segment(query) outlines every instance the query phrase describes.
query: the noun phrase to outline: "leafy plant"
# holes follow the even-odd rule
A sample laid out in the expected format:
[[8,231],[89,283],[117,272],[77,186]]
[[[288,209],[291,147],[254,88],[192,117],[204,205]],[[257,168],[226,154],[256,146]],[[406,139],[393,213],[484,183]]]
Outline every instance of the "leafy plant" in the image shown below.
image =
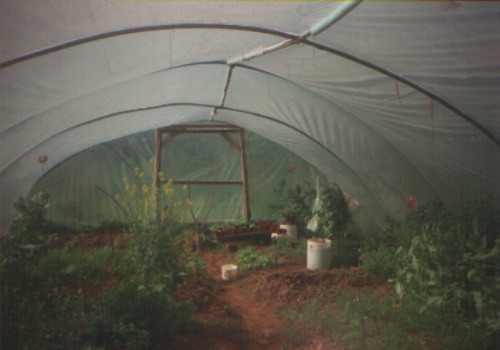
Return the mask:
[[380,244],[377,248],[371,251],[367,251],[363,253],[363,258],[362,265],[364,272],[368,275],[374,276],[383,279],[394,279],[396,276],[398,263],[397,262],[396,250],[384,244]]
[[149,163],[150,168],[147,174],[137,167],[135,169],[135,176],[132,182],[127,177],[123,177],[124,195],[118,193],[114,199],[127,215],[132,232],[129,236],[128,247],[139,273],[143,274],[146,279],[162,277],[174,282],[179,275],[180,267],[176,247],[174,243],[174,237],[180,228],[177,218],[177,209],[180,204],[173,201],[174,190],[172,188],[172,181],[168,181],[160,187],[153,180],[153,159]]
[[296,244],[291,245],[288,239],[277,240],[275,245],[270,246],[269,249],[271,256],[276,257],[281,256],[289,259],[293,259],[297,261],[302,263],[306,263],[307,255],[307,239],[303,238],[297,240]]
[[491,333],[500,332],[497,310],[498,306],[497,290],[498,278],[496,274],[496,265],[498,261],[498,247],[491,238],[491,229],[498,217],[490,207],[486,212],[493,216],[485,216],[484,206],[470,203],[461,203],[455,207],[441,208],[430,214],[427,208],[412,214],[405,226],[413,230],[414,237],[408,247],[402,245],[398,251],[399,260],[397,278],[397,289],[400,295],[409,295],[421,301],[421,311],[425,310],[432,306],[450,306],[460,311],[467,321],[483,324]]
[[318,229],[316,233],[319,237],[326,238],[338,237],[349,238],[347,228],[348,224],[353,220],[346,200],[340,188],[336,185],[330,184],[319,191],[319,201],[320,205],[316,209],[315,213],[318,219]]
[[254,247],[248,247],[237,252],[236,259],[241,270],[257,269],[261,269],[266,268],[272,265],[272,260],[266,256],[258,253]]
[[140,279],[134,279],[129,281],[125,281],[116,287],[106,290],[103,297],[96,306],[96,312],[85,333],[84,339],[87,344],[101,348],[146,349],[152,348],[153,344],[158,347],[169,348],[174,344],[179,334],[186,331],[190,326],[189,318],[192,310],[176,301],[158,285],[149,286],[144,284]]
[[124,192],[115,195],[114,200],[124,212],[130,224],[130,229],[134,232],[145,231],[154,232],[158,230],[161,225],[170,223],[176,216],[176,209],[180,204],[173,201],[173,197],[174,191],[172,187],[172,181],[168,181],[161,186],[155,182],[153,166],[155,161],[152,159],[149,163],[149,168],[146,172],[137,167],[134,169],[135,175],[131,180],[126,176],[123,177]]
[[420,311],[420,304],[412,298],[407,298],[401,301],[394,294],[382,298],[373,290],[366,289],[353,291],[348,290],[338,294],[337,298],[322,303],[314,299],[281,312],[284,317],[292,324],[287,327],[295,334],[294,338],[301,340],[310,337],[311,331],[319,333],[326,339],[333,339],[337,345],[331,348],[366,349],[457,349],[488,349],[493,343],[485,336],[486,332],[479,325],[466,323],[457,311],[449,307],[433,305],[424,311]]
[[256,220],[244,218],[241,218],[234,221],[234,223],[235,226],[245,226],[251,228],[255,227],[255,225],[257,222]]
[[47,244],[50,238],[49,231],[51,224],[45,217],[50,203],[50,196],[45,192],[41,191],[37,193],[28,201],[21,197],[15,202],[14,207],[18,211],[10,231],[15,235],[15,241],[19,247],[30,245]]
[[279,222],[284,223],[297,225],[299,231],[303,231],[306,227],[307,223],[311,216],[311,206],[314,195],[314,191],[308,184],[302,185],[298,184],[291,187],[286,187],[286,182],[283,178],[280,182],[278,187],[273,190],[276,202],[269,206],[272,211]]
[[[76,232],[89,233],[115,233],[130,232],[131,230],[128,223],[123,222],[115,220],[109,221],[103,221],[96,225],[82,225],[77,228]],[[68,232],[68,228],[58,232]]]
[[332,249],[332,267],[345,267],[356,266],[359,264],[360,250],[360,245],[358,241],[353,238],[338,237],[333,239],[331,243]]

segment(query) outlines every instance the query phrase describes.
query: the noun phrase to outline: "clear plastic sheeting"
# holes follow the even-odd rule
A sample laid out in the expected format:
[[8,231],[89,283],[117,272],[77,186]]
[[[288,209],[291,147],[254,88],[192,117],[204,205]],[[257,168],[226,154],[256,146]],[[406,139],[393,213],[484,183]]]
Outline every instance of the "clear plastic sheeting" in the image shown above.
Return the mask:
[[[447,204],[464,197],[493,198],[496,206],[499,200],[500,146],[500,2],[421,1],[393,2],[362,1],[338,21],[326,21],[347,4],[340,2],[210,2],[54,0],[3,0],[0,16],[0,196],[2,200],[0,235],[7,233],[15,214],[14,200],[44,186],[57,189],[60,213],[50,212],[63,221],[90,223],[120,215],[95,187],[110,188],[131,169],[123,161],[151,155],[152,130],[170,125],[216,121],[238,126],[249,131],[250,156],[249,181],[253,184],[252,211],[257,216],[266,216],[272,186],[291,160],[304,162],[300,169],[316,169],[337,183],[358,204],[356,217],[366,228],[383,226],[385,216],[400,218],[408,212],[404,198],[413,194],[421,203],[433,198]],[[216,175],[229,180],[238,176],[238,160],[223,143],[199,138],[167,157],[175,166],[175,175],[206,179]],[[227,203],[227,209],[213,212],[217,219],[233,219],[241,215],[241,194],[227,189],[217,194],[217,202]],[[200,203],[198,215],[204,216],[209,195],[201,186],[192,186]],[[97,169],[110,177],[96,179],[84,167]],[[315,176],[309,170],[301,175],[303,181]],[[322,30],[314,35],[307,35],[320,26]]]
[[[145,182],[150,185],[153,180],[153,169],[150,163],[154,158],[155,132],[148,131],[95,146],[78,153],[50,171],[36,185],[31,192],[35,193],[40,190],[47,191],[53,200],[48,212],[49,217],[56,222],[71,227],[83,225],[96,225],[104,221],[121,220],[125,219],[119,207],[112,199],[116,194],[125,194],[123,176],[127,176],[131,182],[136,178],[135,169],[138,168],[146,174]],[[251,209],[253,217],[272,219],[274,214],[268,207],[278,201],[273,196],[274,190],[283,179],[288,186],[300,185],[313,187],[317,171],[301,158],[282,147],[254,133],[246,132],[246,139]],[[202,135],[196,134],[178,135],[172,142],[162,148],[162,171],[165,179],[185,180],[234,181],[241,181],[240,157],[219,134]],[[228,221],[243,217],[242,208],[242,185],[195,185],[191,184],[190,188],[194,211],[198,221]],[[188,195],[183,185],[174,185],[174,201],[180,204],[186,220],[193,220],[186,206]]]

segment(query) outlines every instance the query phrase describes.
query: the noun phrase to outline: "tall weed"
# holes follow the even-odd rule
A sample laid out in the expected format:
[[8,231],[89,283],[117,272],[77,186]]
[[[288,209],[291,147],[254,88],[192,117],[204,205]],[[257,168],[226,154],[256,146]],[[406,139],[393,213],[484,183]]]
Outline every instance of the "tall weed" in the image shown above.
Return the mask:
[[414,236],[409,244],[402,244],[398,251],[397,291],[401,295],[408,295],[421,302],[420,308],[422,312],[434,306],[455,308],[468,324],[481,324],[492,335],[500,331],[500,324],[498,311],[498,292],[497,288],[499,281],[496,269],[499,253],[492,234],[498,227],[498,214],[493,208],[480,203],[466,202],[450,208],[432,206],[430,211],[428,207],[411,214],[403,226],[413,231]]
[[281,314],[292,323],[291,329],[295,330],[294,342],[303,343],[310,332],[317,332],[322,335],[343,343],[346,348],[353,349],[442,349],[486,349],[492,344],[485,335],[486,331],[478,325],[466,323],[457,310],[444,306],[432,306],[424,311],[420,311],[420,304],[418,300],[406,298],[402,301],[398,297],[393,295],[382,298],[372,289],[362,291],[346,291],[338,294],[338,299],[331,301],[324,305],[315,300],[311,300],[302,306],[294,307]]
[[188,331],[190,327],[190,317],[192,310],[176,301],[160,286],[153,286],[145,285],[141,279],[134,279],[129,281],[125,281],[116,287],[107,290],[96,306],[95,314],[86,331],[84,337],[87,344],[96,347],[132,349],[147,349],[153,346],[160,348],[169,348],[174,347],[178,336]]

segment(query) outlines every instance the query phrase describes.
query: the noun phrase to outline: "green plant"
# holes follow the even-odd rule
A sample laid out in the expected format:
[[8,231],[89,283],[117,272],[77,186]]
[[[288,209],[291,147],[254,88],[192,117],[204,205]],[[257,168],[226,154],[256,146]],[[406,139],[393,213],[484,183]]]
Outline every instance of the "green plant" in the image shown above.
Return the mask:
[[254,247],[248,247],[237,252],[236,259],[241,270],[258,269],[266,268],[272,265],[272,260],[264,255],[258,253]]
[[306,182],[303,186],[299,184],[287,188],[285,179],[280,181],[280,182],[278,187],[273,190],[277,201],[269,206],[278,220],[282,223],[295,224],[298,226],[299,230],[304,230],[311,215],[311,206],[314,195],[314,191]]
[[397,289],[399,294],[408,295],[420,301],[422,312],[433,306],[447,306],[458,310],[468,322],[482,324],[492,334],[500,332],[497,310],[498,306],[497,290],[498,280],[496,269],[499,251],[491,236],[491,231],[499,215],[492,209],[476,203],[469,202],[446,208],[442,207],[434,208],[435,212],[429,213],[427,208],[412,214],[405,223],[406,229],[413,230],[414,237],[408,247],[402,244],[398,251]]
[[180,231],[181,227],[179,223],[177,210],[179,203],[174,202],[173,197],[172,181],[167,182],[160,186],[153,180],[153,159],[149,163],[150,169],[146,173],[136,166],[133,181],[123,177],[124,194],[117,194],[114,200],[126,214],[131,230],[128,239],[128,248],[137,269],[146,279],[156,279],[161,277],[170,287],[178,280],[180,268],[176,245],[174,245],[175,235]]
[[134,234],[130,235],[128,242],[128,250],[133,261],[136,272],[142,275],[144,278],[152,283],[158,279],[168,286],[168,289],[173,289],[180,280],[184,274],[184,270],[181,264],[180,258],[181,248],[176,238],[176,234],[181,230],[180,225],[173,222],[168,225],[162,225],[160,230],[154,233],[140,231]]
[[11,230],[15,237],[16,245],[21,248],[30,249],[26,247],[32,247],[34,250],[36,245],[47,245],[47,244],[51,237],[50,232],[51,223],[45,218],[46,212],[50,203],[50,196],[45,192],[41,191],[37,193],[28,201],[21,197],[15,202],[14,206],[17,211]]
[[485,330],[478,325],[466,323],[457,311],[452,308],[434,305],[421,312],[419,302],[411,298],[400,299],[393,294],[382,298],[373,290],[366,289],[361,291],[345,290],[337,294],[337,298],[321,303],[313,298],[302,305],[294,306],[280,313],[290,322],[288,328],[295,334],[294,338],[301,341],[300,346],[311,333],[318,333],[326,339],[330,338],[338,343],[338,348],[361,349],[488,349],[493,343],[487,338]]
[[362,265],[364,272],[368,275],[377,277],[383,279],[394,279],[396,276],[398,266],[397,261],[396,250],[387,246],[384,244],[380,244],[376,249],[372,250],[368,250],[363,253],[363,258]]
[[101,348],[148,349],[153,347],[166,348],[173,347],[178,336],[190,328],[189,318],[192,310],[176,301],[159,286],[146,285],[139,279],[132,279],[106,291],[96,307],[95,314],[88,326],[83,337],[84,343]]
[[29,294],[37,287],[33,280],[33,272],[36,268],[39,260],[46,255],[52,236],[50,232],[51,223],[45,219],[46,211],[49,205],[50,197],[46,192],[39,192],[29,200],[20,197],[14,205],[17,212],[14,222],[8,235],[0,239],[0,339],[2,339],[2,346],[16,348],[23,342],[22,334],[25,329],[30,328],[30,316],[34,310],[38,308],[39,302]]
[[316,208],[315,213],[318,219],[318,229],[315,234],[320,237],[325,238],[336,238],[338,237],[349,238],[347,228],[348,224],[353,220],[346,200],[340,188],[335,185],[331,184],[321,189],[318,196],[320,205]]
[[235,220],[233,224],[236,226],[243,226],[251,228],[255,227],[255,225],[257,221],[252,219],[242,218]]
[[292,246],[288,240],[277,240],[276,244],[269,247],[270,254],[274,257],[282,256],[289,259],[293,259],[299,262],[304,263],[306,262],[307,254],[307,239],[302,238],[297,240],[296,244]]
[[[117,220],[110,221],[103,221],[96,225],[82,225],[77,228],[76,232],[89,233],[102,233],[100,234],[109,233],[113,233],[130,232],[131,230],[129,223],[122,222]],[[59,231],[62,232],[68,232],[67,228],[65,231]]]
[[332,251],[332,267],[345,267],[356,266],[359,264],[360,250],[360,244],[356,239],[352,238],[347,238],[340,236],[341,237],[334,238],[331,243]]
[[114,195],[114,202],[118,204],[126,216],[132,232],[155,232],[159,230],[162,225],[167,224],[176,219],[177,213],[177,209],[180,204],[173,201],[173,197],[174,191],[172,187],[172,181],[168,181],[160,186],[154,179],[154,160],[150,160],[148,171],[143,171],[137,167],[134,170],[136,175],[131,179],[125,175],[123,179],[124,192]]

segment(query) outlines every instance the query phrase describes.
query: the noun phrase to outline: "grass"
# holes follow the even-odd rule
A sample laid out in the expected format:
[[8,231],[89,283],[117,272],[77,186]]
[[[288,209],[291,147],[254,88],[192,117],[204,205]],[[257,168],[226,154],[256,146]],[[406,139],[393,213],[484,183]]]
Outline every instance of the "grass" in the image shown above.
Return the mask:
[[293,307],[282,312],[281,316],[288,320],[292,325],[291,338],[287,340],[289,348],[300,346],[306,335],[311,332],[339,341],[350,349],[474,349],[486,349],[491,345],[486,342],[485,331],[480,325],[468,324],[464,322],[458,313],[451,309],[435,308],[420,312],[420,307],[418,303],[412,300],[400,300],[398,296],[392,295],[382,298],[374,291],[366,289],[359,295],[351,291],[342,291],[336,300],[323,303],[313,299],[300,306]]
[[307,259],[307,239],[299,239],[293,247],[288,240],[278,240],[276,245],[273,245],[268,248],[268,252],[270,256],[275,257],[283,257],[287,259],[295,260],[299,263],[305,264]]
[[[2,282],[0,290],[0,331],[1,347],[6,349],[27,348],[82,348],[104,346],[109,349],[150,348],[151,343],[160,344],[172,341],[176,336],[177,325],[181,325],[181,329],[187,329],[190,323],[189,318],[191,311],[178,303],[173,299],[160,278],[156,278],[152,283],[146,284],[138,273],[137,263],[129,252],[104,248],[85,253],[70,247],[52,250],[40,256],[23,256],[11,255],[10,259],[3,260],[0,278]],[[113,310],[113,305],[119,306]]]

